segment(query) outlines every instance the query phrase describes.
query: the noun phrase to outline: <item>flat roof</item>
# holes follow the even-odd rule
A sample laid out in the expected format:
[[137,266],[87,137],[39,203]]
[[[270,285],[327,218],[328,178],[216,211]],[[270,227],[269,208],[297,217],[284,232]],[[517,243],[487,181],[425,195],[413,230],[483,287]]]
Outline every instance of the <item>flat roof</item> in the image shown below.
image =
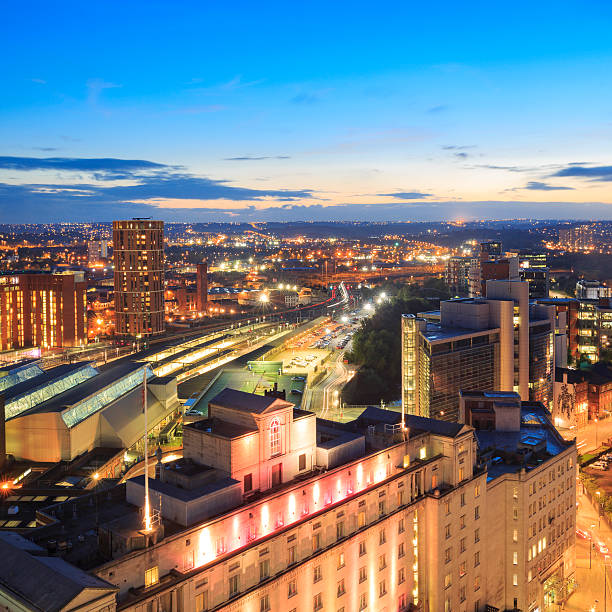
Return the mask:
[[[475,432],[481,452],[488,448],[492,448],[494,457],[488,462],[488,473],[487,480],[492,480],[508,473],[516,473],[523,467],[528,471],[536,468],[543,464],[546,460],[560,454],[576,443],[564,440],[552,424],[550,420],[550,414],[542,404],[535,402],[523,402],[521,409],[521,423],[519,431],[500,431],[476,430]],[[519,448],[524,445],[533,446],[544,442],[547,457],[534,457],[526,462],[509,460],[509,457],[518,452]],[[495,450],[500,451],[504,456],[495,457]]]
[[476,330],[467,328],[451,327],[443,326],[433,322],[428,322],[425,331],[421,332],[424,338],[430,342],[434,342],[444,340],[449,340],[454,338],[459,339],[467,337],[487,335],[491,333],[499,332],[499,328],[493,328],[482,330]]

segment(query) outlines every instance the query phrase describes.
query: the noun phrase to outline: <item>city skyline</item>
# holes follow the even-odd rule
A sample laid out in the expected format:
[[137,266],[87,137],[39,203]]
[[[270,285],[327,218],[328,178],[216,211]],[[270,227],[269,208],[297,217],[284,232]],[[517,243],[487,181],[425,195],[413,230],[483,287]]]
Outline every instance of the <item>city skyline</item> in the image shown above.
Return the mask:
[[2,68],[6,93],[0,105],[0,216],[4,222],[102,221],[146,215],[167,221],[430,220],[485,218],[612,218],[612,167],[607,144],[612,133],[612,114],[607,105],[611,88],[606,79],[612,54],[609,37],[612,9],[600,2],[577,14],[569,2],[513,5],[513,11],[472,3],[463,7],[444,1],[437,12],[414,6],[388,6],[366,14],[369,5],[334,6],[312,3],[288,12],[274,2],[258,8],[238,2],[233,9],[195,5],[182,14],[159,3],[116,5],[51,8],[41,3],[6,10],[9,22],[28,22],[28,27],[8,29],[3,43],[12,60]]

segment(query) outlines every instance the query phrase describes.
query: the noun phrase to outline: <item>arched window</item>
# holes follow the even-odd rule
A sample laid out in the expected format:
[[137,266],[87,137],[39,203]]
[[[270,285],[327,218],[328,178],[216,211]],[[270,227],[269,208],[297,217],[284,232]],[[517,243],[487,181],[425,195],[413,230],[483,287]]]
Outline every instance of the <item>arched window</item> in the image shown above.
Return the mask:
[[274,418],[270,424],[270,452],[271,456],[277,455],[281,453],[280,436],[280,423],[278,418]]

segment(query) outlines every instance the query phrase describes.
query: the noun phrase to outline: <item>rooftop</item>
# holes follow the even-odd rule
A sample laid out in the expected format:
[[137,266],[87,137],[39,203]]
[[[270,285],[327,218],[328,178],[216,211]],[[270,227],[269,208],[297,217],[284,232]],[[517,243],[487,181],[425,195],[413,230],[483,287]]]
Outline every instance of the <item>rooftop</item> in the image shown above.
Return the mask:
[[245,425],[240,425],[214,418],[199,420],[184,427],[192,429],[212,434],[212,435],[228,439],[234,439],[257,432],[258,428]]
[[108,592],[117,591],[116,587],[77,568],[58,557],[36,556],[14,541],[0,537],[0,558],[10,559],[10,563],[0,563],[0,583],[19,598],[24,600],[35,609],[47,612],[60,611],[86,589],[102,590]]
[[423,335],[429,342],[443,340],[459,339],[468,336],[475,336],[488,335],[489,333],[499,331],[499,329],[495,328],[480,330],[465,328],[444,326],[433,322],[428,322]]
[[527,471],[537,468],[547,460],[561,453],[574,445],[575,441],[569,441],[564,440],[550,421],[550,414],[540,402],[523,402],[521,408],[521,422],[519,431],[503,431],[475,430],[481,456],[487,461],[489,481],[509,473],[516,473],[523,468]]
[[244,392],[233,389],[226,388],[209,401],[209,405],[215,405],[252,414],[262,414],[271,409],[279,409],[288,407],[294,404],[281,399],[269,396],[262,396]]

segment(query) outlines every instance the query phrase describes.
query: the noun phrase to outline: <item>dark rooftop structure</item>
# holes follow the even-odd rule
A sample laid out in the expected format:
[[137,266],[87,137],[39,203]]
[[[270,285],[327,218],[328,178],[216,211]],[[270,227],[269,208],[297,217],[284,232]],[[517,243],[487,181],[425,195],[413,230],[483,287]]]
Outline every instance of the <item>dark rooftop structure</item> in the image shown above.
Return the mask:
[[76,567],[57,557],[40,556],[44,550],[26,543],[22,544],[16,539],[0,537],[0,558],[11,561],[0,563],[0,584],[16,598],[27,605],[29,609],[51,612],[63,610],[86,590],[94,591],[92,598],[97,598],[104,595],[114,595],[118,588]]
[[232,389],[226,388],[209,401],[209,405],[224,407],[249,413],[262,414],[272,407],[285,407],[291,405],[291,403],[274,397],[266,396],[261,396]]

